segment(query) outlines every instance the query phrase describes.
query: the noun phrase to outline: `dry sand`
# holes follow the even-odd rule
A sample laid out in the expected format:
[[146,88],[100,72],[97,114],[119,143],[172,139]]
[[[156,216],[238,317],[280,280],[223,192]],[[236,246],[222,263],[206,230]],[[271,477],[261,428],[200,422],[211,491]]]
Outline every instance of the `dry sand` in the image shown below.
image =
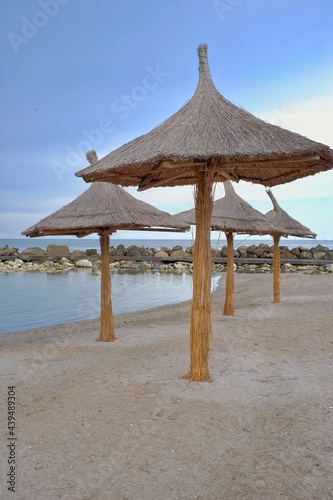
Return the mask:
[[[213,331],[210,359],[210,369],[214,380],[209,383],[192,383],[179,378],[189,368],[189,326],[190,304],[186,303],[139,313],[119,316],[116,321],[118,340],[104,345],[95,341],[100,329],[97,320],[5,335],[1,335],[1,468],[0,484],[1,498],[30,499],[138,500],[175,499],[229,500],[238,499],[328,499],[333,497],[333,275],[282,274],[282,304],[272,305],[272,275],[236,275],[236,316],[223,317],[224,277],[212,301]],[[6,477],[8,466],[6,399],[8,385],[16,390],[17,431],[16,454],[17,460],[16,493],[7,492]]]

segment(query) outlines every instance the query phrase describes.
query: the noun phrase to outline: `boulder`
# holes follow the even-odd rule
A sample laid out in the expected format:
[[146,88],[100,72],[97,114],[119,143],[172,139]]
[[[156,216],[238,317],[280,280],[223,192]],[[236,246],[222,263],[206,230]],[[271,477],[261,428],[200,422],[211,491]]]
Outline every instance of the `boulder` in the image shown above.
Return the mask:
[[247,258],[247,247],[245,246],[240,246],[237,248],[238,252],[240,258]]
[[310,251],[306,250],[302,250],[300,255],[300,259],[312,259],[313,257],[312,253]]
[[19,254],[18,248],[10,247],[7,245],[4,247],[0,248],[0,255],[3,256],[14,256]]
[[76,262],[76,267],[85,268],[91,268],[93,267],[92,262],[86,259],[83,259]]
[[85,252],[86,256],[97,256],[98,254],[97,249],[87,249]]
[[[287,249],[286,248],[288,247],[280,247],[280,258],[283,259],[291,259],[291,260],[299,258],[293,253],[292,253]],[[284,248],[286,249],[281,249]]]
[[[216,257],[221,257],[221,251],[219,249],[213,248],[211,250],[211,254],[213,258]],[[190,252],[189,255],[192,255]],[[188,253],[187,251],[186,253]]]
[[69,249],[67,245],[63,245],[49,244],[46,249],[47,254],[48,256],[57,257],[68,256],[70,253]]
[[327,256],[326,251],[319,251],[312,253],[314,259],[319,260],[323,260],[327,259]]
[[21,252],[21,255],[28,256],[44,256],[46,255],[46,251],[43,249],[39,247],[31,247],[27,248]]
[[124,256],[124,253],[125,249],[124,251],[120,248],[110,247],[109,255],[112,256]]
[[161,246],[160,251],[166,252],[169,256],[170,255],[172,250],[171,249],[171,248],[165,246]]
[[170,257],[180,259],[187,257],[191,257],[191,255],[185,252],[182,248],[179,249],[173,250],[170,255]]
[[291,254],[292,253],[298,258],[300,257],[301,251],[299,247],[296,247],[290,250]]
[[76,250],[71,253],[71,257],[73,260],[77,259],[81,259],[85,257],[86,255],[84,251],[78,250]]
[[254,254],[259,258],[263,258],[264,251],[265,252],[270,252],[270,249],[268,245],[266,244],[260,243],[256,249],[254,250]]
[[172,248],[172,252],[180,250],[183,250],[183,247],[181,245],[177,245]]
[[126,256],[137,257],[137,256],[141,256],[143,254],[143,250],[145,250],[141,248],[143,247],[137,247],[136,245],[132,245],[126,249]]
[[166,252],[161,250],[161,251],[156,252],[154,256],[158,258],[165,258],[169,257],[169,254]]

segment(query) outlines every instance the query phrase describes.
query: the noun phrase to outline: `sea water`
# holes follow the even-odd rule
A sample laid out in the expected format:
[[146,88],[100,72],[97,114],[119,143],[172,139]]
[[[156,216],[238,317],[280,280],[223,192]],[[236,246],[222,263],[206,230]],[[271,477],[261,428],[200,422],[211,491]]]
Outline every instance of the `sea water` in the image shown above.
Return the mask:
[[[70,271],[66,274],[20,273],[0,274],[0,333],[6,333],[96,318],[100,316],[100,276],[92,275],[90,270],[83,269],[76,272]],[[112,273],[112,299],[113,311],[115,315],[123,313],[138,311],[188,300],[192,298],[192,276],[188,274],[163,274],[147,273]],[[214,276],[212,282],[212,290],[217,284],[218,276]]]

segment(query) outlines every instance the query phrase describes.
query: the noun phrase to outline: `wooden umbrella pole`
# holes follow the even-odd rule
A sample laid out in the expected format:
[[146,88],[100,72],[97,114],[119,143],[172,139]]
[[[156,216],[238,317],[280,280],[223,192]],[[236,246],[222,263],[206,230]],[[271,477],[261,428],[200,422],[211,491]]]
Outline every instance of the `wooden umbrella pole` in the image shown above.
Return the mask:
[[195,381],[210,381],[211,378],[208,366],[209,348],[211,332],[211,273],[212,265],[211,252],[210,231],[212,208],[212,194],[213,178],[210,173],[200,172],[198,175],[198,182],[196,190],[196,234],[193,255],[193,292],[191,316],[190,343],[190,372],[183,377]]
[[114,329],[114,321],[112,309],[111,294],[111,278],[109,264],[109,247],[110,249],[109,234],[103,231],[100,237],[101,257],[101,328],[99,341],[104,342],[110,342],[116,340]]
[[274,295],[273,302],[276,303],[280,303],[281,299],[280,298],[280,251],[279,247],[280,235],[274,235],[273,238],[274,242],[273,265],[273,287]]
[[226,290],[224,310],[223,315],[234,315],[234,260],[233,237],[233,233],[227,231],[226,235],[227,243],[227,265],[226,286]]

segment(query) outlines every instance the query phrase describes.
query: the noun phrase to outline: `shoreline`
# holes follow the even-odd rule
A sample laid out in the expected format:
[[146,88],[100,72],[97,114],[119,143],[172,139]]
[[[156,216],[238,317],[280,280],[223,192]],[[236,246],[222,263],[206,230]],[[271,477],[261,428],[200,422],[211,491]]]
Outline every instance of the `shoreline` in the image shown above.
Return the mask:
[[[332,324],[333,281],[330,275],[282,274],[282,304],[272,304],[272,281],[269,275],[236,274],[235,279],[235,317],[223,316],[224,285],[212,293],[212,333],[209,361],[213,381],[209,383],[194,383],[179,378],[187,371],[189,363],[190,301],[116,317],[116,341],[111,343],[96,342],[100,322],[96,320],[0,335],[1,401],[5,404],[7,387],[15,386],[17,406],[17,450],[19,455],[16,498],[24,500],[46,497],[51,500],[59,497],[77,499],[97,497],[101,500],[147,498],[225,498],[264,499],[330,497],[333,492],[332,474],[332,444],[326,440],[333,429],[332,389],[333,359]],[[5,468],[0,469],[0,493],[6,490]],[[6,465],[6,449],[1,449],[0,458]]]

